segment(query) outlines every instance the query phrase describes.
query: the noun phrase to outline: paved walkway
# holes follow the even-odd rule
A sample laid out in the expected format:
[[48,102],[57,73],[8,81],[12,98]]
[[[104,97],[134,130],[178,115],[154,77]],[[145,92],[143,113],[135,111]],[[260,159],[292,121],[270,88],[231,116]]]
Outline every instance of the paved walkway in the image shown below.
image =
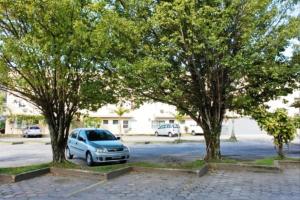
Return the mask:
[[106,182],[95,182],[88,180],[66,177],[45,176],[13,184],[8,184],[0,186],[0,199],[12,199],[21,200],[30,199],[34,200],[39,199],[70,199],[74,200],[85,199],[125,200],[129,199],[134,200],[154,200],[194,200],[204,199],[209,200],[224,199],[237,200],[256,199],[265,200],[269,199],[284,200],[299,200],[300,192],[300,168],[287,169],[283,174],[244,172],[227,172],[223,171],[213,172],[200,178],[194,176],[186,175],[173,176],[164,174],[154,174],[134,173]]

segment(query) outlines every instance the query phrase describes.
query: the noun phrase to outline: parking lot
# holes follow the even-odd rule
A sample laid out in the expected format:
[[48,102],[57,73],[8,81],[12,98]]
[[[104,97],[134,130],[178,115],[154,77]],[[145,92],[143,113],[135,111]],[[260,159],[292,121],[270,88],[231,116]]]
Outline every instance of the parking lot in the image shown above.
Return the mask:
[[[196,136],[195,139],[199,139],[192,142],[185,142],[176,144],[163,141],[169,139],[168,137],[163,137],[153,138],[157,140],[161,139],[160,143],[153,142],[149,144],[142,144],[140,140],[144,139],[144,141],[151,140],[147,137],[139,138],[135,140],[139,142],[133,142],[134,137],[126,140],[124,143],[129,146],[131,153],[131,157],[130,161],[151,161],[155,162],[176,161],[189,161],[198,159],[202,159],[205,154],[205,143],[201,140],[202,136]],[[52,159],[51,146],[46,143],[50,140],[46,138],[31,138],[27,139],[19,138],[18,139],[26,142],[24,144],[12,145],[6,142],[11,141],[15,141],[16,139],[0,139],[0,167],[8,167],[28,165],[38,163],[50,162]],[[277,155],[270,137],[262,137],[257,139],[245,138],[240,137],[238,142],[229,142],[225,140],[221,143],[222,153],[225,156],[237,159],[255,159]],[[289,157],[300,157],[300,143],[297,138],[289,147],[285,149]],[[76,159],[76,157],[73,161],[80,164],[85,164],[84,160]]]
[[143,199],[148,200],[156,199],[171,200],[204,199],[211,200],[222,199],[241,200],[245,199],[262,200],[272,199],[281,200],[298,200],[300,195],[300,169],[289,169],[279,174],[268,173],[240,172],[233,172],[223,171],[211,172],[203,177],[197,177],[189,175],[178,175],[174,176],[165,174],[147,173],[133,173],[105,182],[99,182],[91,180],[73,177],[59,177],[48,175],[12,184],[0,185],[0,199],[12,199],[21,200],[30,199],[34,200],[41,199],[45,200],[49,199],[103,199],[108,200],[127,199],[138,200]]

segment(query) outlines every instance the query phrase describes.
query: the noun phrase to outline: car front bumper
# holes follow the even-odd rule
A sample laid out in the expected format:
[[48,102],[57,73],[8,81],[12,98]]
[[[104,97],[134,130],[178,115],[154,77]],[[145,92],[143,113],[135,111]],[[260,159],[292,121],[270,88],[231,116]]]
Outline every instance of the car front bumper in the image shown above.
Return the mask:
[[115,153],[103,153],[99,154],[97,153],[93,153],[93,161],[99,163],[112,162],[127,161],[130,157],[129,152],[117,152]]
[[42,133],[26,133],[22,135],[35,136],[42,136]]

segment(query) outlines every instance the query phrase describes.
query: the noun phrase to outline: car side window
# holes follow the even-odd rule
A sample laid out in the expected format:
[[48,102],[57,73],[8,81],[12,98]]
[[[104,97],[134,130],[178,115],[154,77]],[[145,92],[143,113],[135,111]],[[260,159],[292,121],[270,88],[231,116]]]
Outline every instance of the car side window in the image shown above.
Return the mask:
[[71,134],[71,138],[76,139],[77,135],[77,132],[75,131],[74,130]]
[[84,130],[83,130],[79,132],[78,139],[80,141],[85,141],[86,139],[86,134]]

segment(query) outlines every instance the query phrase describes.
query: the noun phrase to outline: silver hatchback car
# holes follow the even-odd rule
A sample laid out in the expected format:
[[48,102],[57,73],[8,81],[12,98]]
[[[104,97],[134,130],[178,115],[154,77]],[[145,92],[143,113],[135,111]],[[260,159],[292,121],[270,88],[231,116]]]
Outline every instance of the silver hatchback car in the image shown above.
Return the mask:
[[88,128],[79,128],[74,130],[73,130],[69,136],[66,149],[66,155],[68,159],[72,159],[74,156],[86,159],[87,165],[91,166],[95,163],[116,162],[126,163],[130,156],[128,147],[127,147],[120,142],[120,138],[116,137],[110,132],[104,129]]

